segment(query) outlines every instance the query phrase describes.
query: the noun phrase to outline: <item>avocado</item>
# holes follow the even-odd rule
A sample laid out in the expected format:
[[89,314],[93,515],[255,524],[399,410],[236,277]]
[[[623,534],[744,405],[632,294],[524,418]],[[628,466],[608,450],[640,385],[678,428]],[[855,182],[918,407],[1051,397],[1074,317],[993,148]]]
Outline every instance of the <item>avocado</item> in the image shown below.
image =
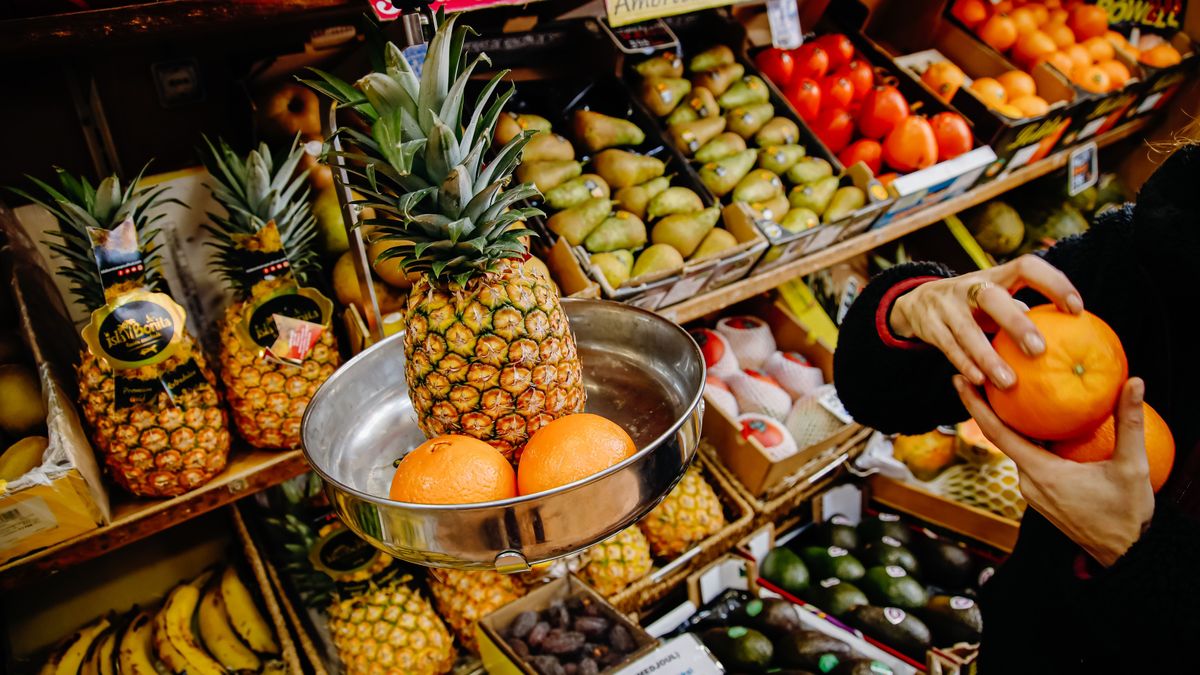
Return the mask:
[[840,617],[856,606],[869,604],[868,597],[857,587],[851,583],[842,581],[835,576],[822,581],[811,589],[808,598],[819,608],[832,615]]
[[932,639],[930,629],[919,618],[897,607],[859,606],[850,611],[848,619],[851,624],[870,636],[909,655],[922,658],[931,645]]
[[877,516],[865,519],[861,521],[858,527],[858,535],[863,541],[880,540],[885,536],[889,536],[898,541],[901,545],[910,546],[913,538],[911,530],[901,521],[897,515],[889,513],[881,513]]
[[961,596],[935,595],[930,600],[921,614],[936,639],[936,644],[940,646],[950,646],[963,642],[974,643],[980,640],[982,629],[982,616],[979,606],[973,599]]
[[967,213],[964,218],[969,229],[983,250],[992,255],[1005,256],[1011,253],[1025,240],[1025,226],[1018,212],[1011,205],[999,200],[993,200]]
[[955,543],[933,536],[928,537],[917,537],[912,548],[919,559],[925,580],[946,589],[960,590],[965,589],[971,585],[974,568],[974,563],[969,553]]
[[764,670],[773,659],[774,648],[771,641],[764,635],[756,630],[742,626],[733,626],[726,628],[722,627],[710,628],[701,634],[702,641],[727,670],[737,671],[744,670],[755,672]]
[[755,629],[771,637],[777,638],[804,628],[796,607],[791,601],[777,598],[757,599],[757,597],[731,613],[727,623],[735,625],[744,625]]
[[923,608],[928,600],[928,595],[924,587],[899,566],[888,566],[884,567],[873,567],[867,570],[860,583],[862,589],[875,604],[885,606],[893,606],[910,610]]
[[761,576],[786,591],[794,595],[803,594],[809,586],[810,581],[808,568],[802,559],[789,549],[781,547],[772,550],[764,557],[761,567]]
[[851,658],[855,653],[848,644],[820,632],[804,630],[795,632],[777,641],[775,647],[775,658],[778,665],[790,668],[806,668],[821,672],[827,672],[832,666],[829,662],[831,656],[835,662]]
[[834,670],[830,671],[832,675],[894,675],[894,670],[889,666],[879,661],[866,659],[856,659],[841,663]]
[[854,527],[842,517],[838,516],[829,520],[814,524],[806,533],[806,539],[811,545],[828,547],[835,546],[855,552],[859,546],[858,534]]
[[889,536],[884,536],[883,538],[867,543],[860,554],[863,564],[870,566],[884,566],[895,565],[903,568],[910,574],[915,576],[919,575],[919,566],[916,556],[897,540]]
[[813,546],[802,549],[801,556],[813,574],[819,578],[836,577],[844,581],[855,581],[862,578],[865,571],[863,564],[846,549],[838,546],[818,547]]

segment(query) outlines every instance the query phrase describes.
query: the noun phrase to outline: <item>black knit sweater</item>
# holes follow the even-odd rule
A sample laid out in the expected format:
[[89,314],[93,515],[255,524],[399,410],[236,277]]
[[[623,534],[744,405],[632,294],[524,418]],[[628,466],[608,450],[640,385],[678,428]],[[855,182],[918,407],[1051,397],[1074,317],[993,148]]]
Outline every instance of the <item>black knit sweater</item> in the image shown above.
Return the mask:
[[[1200,147],[1178,149],[1142,188],[1136,204],[1100,218],[1087,233],[1061,241],[1044,255],[1046,260],[1067,274],[1081,294],[1087,309],[1107,321],[1120,337],[1128,356],[1130,373],[1146,380],[1146,400],[1165,418],[1175,438],[1178,453],[1169,483],[1157,496],[1154,520],[1144,535],[1115,565],[1083,580],[1072,569],[1081,549],[1032,509],[1027,509],[1015,549],[1007,563],[983,588],[981,600],[985,625],[980,665],[982,674],[1200,673],[1195,641],[1200,637],[1200,484],[1200,449],[1200,351],[1195,330],[1200,299],[1195,267],[1200,263]],[[918,433],[968,417],[949,381],[955,370],[936,348],[896,349],[880,339],[875,318],[885,294],[895,283],[917,276],[954,274],[940,264],[910,263],[887,270],[874,278],[850,309],[841,328],[834,369],[838,395],[856,420],[886,432]],[[1031,306],[1047,300],[1027,290],[1017,296]]]

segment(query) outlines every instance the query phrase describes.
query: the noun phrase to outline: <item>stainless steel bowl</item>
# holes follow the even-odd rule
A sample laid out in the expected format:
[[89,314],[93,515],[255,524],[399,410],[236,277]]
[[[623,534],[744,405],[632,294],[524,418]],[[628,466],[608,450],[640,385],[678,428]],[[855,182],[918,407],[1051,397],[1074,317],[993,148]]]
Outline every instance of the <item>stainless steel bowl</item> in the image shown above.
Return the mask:
[[683,329],[658,315],[622,304],[604,301],[564,299],[562,303],[576,338],[587,391],[587,410],[615,421],[629,432],[640,450],[633,457],[594,476],[547,492],[498,502],[453,506],[408,504],[387,499],[394,461],[426,439],[417,426],[404,375],[404,349],[401,335],[392,336],[351,359],[330,377],[311,400],[303,419],[303,448],[312,467],[324,480],[333,505],[349,527],[373,545],[398,558],[427,566],[514,571],[577,552],[610,536],[640,519],[666,496],[693,457],[700,437],[705,366],[697,345]]

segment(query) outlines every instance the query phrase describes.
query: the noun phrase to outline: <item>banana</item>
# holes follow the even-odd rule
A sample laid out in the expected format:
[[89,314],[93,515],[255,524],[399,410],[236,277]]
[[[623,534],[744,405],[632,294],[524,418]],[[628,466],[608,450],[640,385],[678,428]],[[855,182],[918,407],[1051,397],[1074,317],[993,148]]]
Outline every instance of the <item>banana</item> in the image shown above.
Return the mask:
[[177,650],[170,640],[166,628],[166,606],[164,605],[154,617],[153,638],[154,651],[158,658],[171,673],[186,673],[188,669],[188,664],[181,653]]
[[157,675],[151,650],[152,646],[154,630],[154,620],[148,612],[142,611],[135,616],[126,629],[120,641],[117,651],[117,664],[120,675]]
[[207,653],[199,644],[197,637],[193,631],[193,616],[200,598],[200,591],[196,584],[202,584],[209,575],[205,575],[195,582],[181,584],[173,589],[166,599],[163,609],[160,613],[162,624],[168,641],[185,662],[185,669],[189,675],[223,675],[227,670]]
[[282,675],[288,672],[286,664],[282,661],[278,660],[274,660],[265,664],[259,675]]
[[218,585],[210,582],[206,587],[200,600],[198,612],[199,633],[205,647],[222,665],[231,670],[247,670],[258,671],[262,665],[259,659],[250,648],[245,645],[233,628]]
[[97,638],[92,644],[79,669],[79,675],[112,675],[112,658],[116,634],[116,625],[109,625]]
[[270,626],[259,611],[248,588],[244,584],[233,567],[226,567],[222,573],[220,581],[221,594],[228,615],[234,628],[248,646],[256,652],[274,655],[280,651]]
[[39,675],[77,675],[92,645],[112,624],[107,616],[79,629],[59,646],[39,671]]

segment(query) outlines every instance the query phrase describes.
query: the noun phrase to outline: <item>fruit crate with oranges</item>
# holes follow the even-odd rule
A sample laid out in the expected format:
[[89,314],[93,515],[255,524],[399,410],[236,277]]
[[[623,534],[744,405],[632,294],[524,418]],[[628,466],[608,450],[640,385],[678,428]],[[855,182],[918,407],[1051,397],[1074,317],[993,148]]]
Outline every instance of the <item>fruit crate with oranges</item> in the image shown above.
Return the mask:
[[1183,83],[1195,69],[1200,57],[1195,44],[1182,25],[1187,6],[1186,0],[1174,0],[1170,2],[1141,3],[1141,7],[1147,11],[1135,11],[1136,4],[1106,2],[1095,4],[1106,11],[1108,30],[1105,35],[1116,50],[1136,60],[1143,72],[1145,83],[1141,95],[1127,114],[1131,117],[1139,117],[1163,110],[1178,92]]

